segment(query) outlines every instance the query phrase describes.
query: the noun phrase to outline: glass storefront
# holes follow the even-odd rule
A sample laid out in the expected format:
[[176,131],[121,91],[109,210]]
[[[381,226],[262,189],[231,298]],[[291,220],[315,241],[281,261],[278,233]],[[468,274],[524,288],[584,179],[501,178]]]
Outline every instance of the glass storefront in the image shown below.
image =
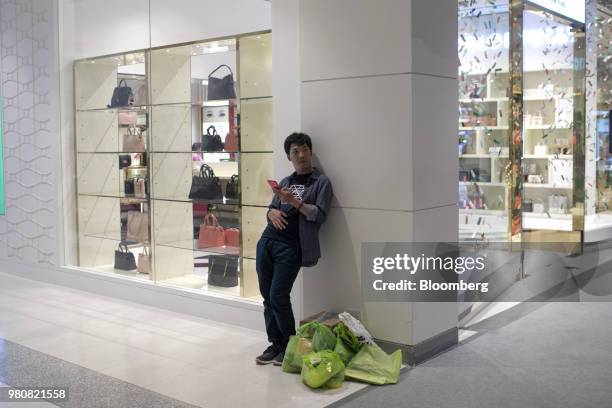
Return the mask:
[[178,287],[249,298],[259,296],[254,263],[255,245],[265,224],[267,206],[270,198],[266,180],[273,178],[272,157],[272,128],[271,33],[265,32],[213,40],[148,49],[74,61],[76,163],[78,230],[78,266],[101,272],[114,273]]
[[[610,36],[612,22],[608,1],[586,1],[586,21],[580,21],[580,14],[551,10],[529,1],[459,1],[458,27],[459,79],[459,124],[458,129],[459,181],[459,221],[460,241],[531,242],[572,242],[582,244],[590,230],[612,226],[612,215],[608,209],[612,189],[608,185],[608,173],[611,93],[609,80]],[[612,238],[612,231],[597,236],[599,240]]]

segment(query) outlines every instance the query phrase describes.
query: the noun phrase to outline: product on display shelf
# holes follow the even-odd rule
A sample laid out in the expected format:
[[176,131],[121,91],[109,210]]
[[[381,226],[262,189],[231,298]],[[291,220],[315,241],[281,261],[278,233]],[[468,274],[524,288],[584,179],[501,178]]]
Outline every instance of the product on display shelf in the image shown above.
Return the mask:
[[204,151],[213,152],[222,151],[224,147],[224,144],[221,139],[220,134],[219,136],[216,129],[214,125],[210,125],[207,129],[207,133],[203,136],[202,149]]
[[548,149],[546,145],[542,144],[539,144],[534,147],[534,155],[539,156],[543,156],[547,155],[548,151]]
[[127,132],[123,134],[123,151],[128,152],[145,152],[146,149],[145,144],[145,139],[139,127],[127,127]]
[[541,214],[545,213],[545,208],[544,204],[541,199],[537,199],[533,201],[533,212],[536,213]]
[[134,255],[128,248],[126,244],[120,243],[117,250],[115,251],[114,262],[114,268],[127,271],[137,269]]
[[528,199],[526,199],[522,201],[522,211],[525,212],[533,212],[533,201]]
[[228,228],[224,230],[225,236],[225,244],[228,248],[229,247],[239,248],[240,244],[240,234],[239,229],[235,228]]
[[238,285],[238,256],[234,255],[208,255],[209,262],[208,265],[208,285],[223,287],[234,287]]
[[238,202],[240,193],[239,182],[239,175],[235,174],[231,176],[229,181],[226,185],[226,189],[225,196],[228,202],[232,201],[233,202]]
[[138,178],[133,180],[134,188],[134,196],[137,198],[145,198],[147,195],[146,180],[142,178]]
[[138,115],[136,111],[120,111],[118,115],[118,122],[120,126],[129,126],[133,127],[137,125],[137,121]]
[[527,182],[530,183],[537,184],[541,184],[543,183],[543,179],[541,175],[533,174],[529,174],[531,175],[527,175]]
[[[225,64],[222,64],[212,71],[208,76],[207,100],[221,100],[236,99],[234,84],[233,72],[229,66]],[[230,73],[222,78],[215,78],[214,76],[216,72],[223,68],[227,68]]]
[[236,128],[227,133],[224,144],[224,150],[228,152],[237,152],[239,149],[238,137]]
[[137,269],[139,273],[148,274],[150,273],[150,252],[149,247],[145,245],[143,249],[143,252],[139,254],[138,260]]
[[112,97],[110,105],[107,106],[110,108],[121,107],[128,106],[133,100],[133,95],[132,88],[127,85],[125,79],[122,79],[119,83],[117,87],[114,88]]
[[214,247],[223,247],[226,243],[225,232],[224,228],[220,225],[216,216],[211,213],[207,213],[204,219],[204,223],[200,225],[200,230],[198,242],[198,246],[200,249]]
[[122,169],[128,167],[132,164],[131,157],[131,155],[127,154],[123,155],[119,155],[119,169]]
[[192,177],[192,183],[189,195],[189,199],[217,200],[221,200],[223,196],[220,182],[218,177],[216,177],[212,168],[206,164],[202,164],[200,168],[200,174]]
[[568,196],[564,195],[553,194],[548,197],[549,209],[549,213],[554,214],[563,214],[567,213],[568,207]]
[[128,179],[124,181],[124,192],[126,196],[130,196],[134,195],[135,190],[134,179],[132,178],[133,179]]
[[129,211],[127,221],[127,235],[126,239],[129,241],[144,242],[149,242],[149,218],[147,212]]

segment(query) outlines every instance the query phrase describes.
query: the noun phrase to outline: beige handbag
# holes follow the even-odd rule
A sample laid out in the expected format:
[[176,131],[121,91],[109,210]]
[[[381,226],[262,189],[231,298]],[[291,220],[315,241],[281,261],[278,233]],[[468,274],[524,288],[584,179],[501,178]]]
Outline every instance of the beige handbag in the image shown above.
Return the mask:
[[134,180],[134,196],[137,198],[146,198],[146,190],[145,179],[141,178],[138,178]]
[[127,234],[126,240],[130,241],[145,242],[149,242],[149,220],[147,212],[128,211]]
[[138,258],[137,269],[139,273],[148,274],[150,273],[150,254],[149,247],[145,246],[142,253],[140,253]]
[[145,144],[144,137],[141,132],[139,128],[133,127],[129,127],[126,133],[123,134],[123,152],[145,152]]

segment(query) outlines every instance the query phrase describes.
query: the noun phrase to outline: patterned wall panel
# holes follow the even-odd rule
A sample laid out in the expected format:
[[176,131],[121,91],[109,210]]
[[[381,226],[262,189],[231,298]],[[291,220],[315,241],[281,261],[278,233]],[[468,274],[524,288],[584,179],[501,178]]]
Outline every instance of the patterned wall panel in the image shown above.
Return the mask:
[[53,20],[53,0],[0,0],[0,80],[3,98],[3,113],[6,209],[6,216],[0,218],[0,258],[35,263],[54,264],[58,263],[57,242],[57,193],[56,164],[59,159],[54,114],[54,93],[56,74],[53,57],[55,32]]

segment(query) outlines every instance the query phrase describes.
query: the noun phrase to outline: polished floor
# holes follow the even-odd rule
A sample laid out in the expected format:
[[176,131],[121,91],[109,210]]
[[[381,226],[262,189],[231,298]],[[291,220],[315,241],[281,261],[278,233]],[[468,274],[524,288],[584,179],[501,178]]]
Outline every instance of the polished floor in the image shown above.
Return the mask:
[[[304,407],[313,408],[327,406],[365,387],[361,384],[348,382],[339,390],[314,391],[301,384],[299,376],[283,373],[279,367],[254,365],[254,357],[268,345],[263,333],[88,293],[20,278],[0,272],[0,382],[12,386],[64,385],[70,387],[69,402],[56,402],[57,406],[78,408],[111,407],[239,407]],[[0,403],[0,407],[48,407],[48,403]]]
[[522,303],[484,320],[480,320],[467,327],[471,333],[460,345],[405,372],[395,388],[371,388],[361,395],[357,394],[342,402],[342,408],[398,407],[413,408],[612,408],[612,303],[600,302],[576,302],[546,303]]

